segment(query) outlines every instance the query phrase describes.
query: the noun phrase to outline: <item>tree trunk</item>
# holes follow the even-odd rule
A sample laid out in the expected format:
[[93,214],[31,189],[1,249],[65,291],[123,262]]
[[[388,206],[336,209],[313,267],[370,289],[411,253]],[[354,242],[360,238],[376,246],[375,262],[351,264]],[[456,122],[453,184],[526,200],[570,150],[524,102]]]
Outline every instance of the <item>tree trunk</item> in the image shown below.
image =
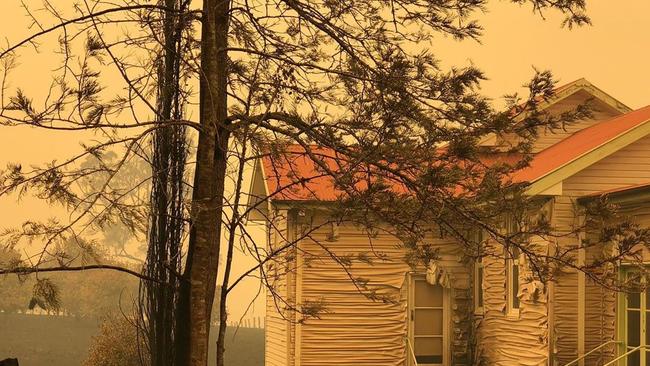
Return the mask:
[[207,366],[211,310],[214,299],[219,260],[221,228],[222,208],[229,136],[229,132],[225,125],[227,116],[227,59],[225,49],[227,45],[228,21],[230,3],[226,0],[204,0],[203,5],[201,42],[200,109],[199,117],[201,126],[198,141],[192,202],[191,225],[187,261],[184,274],[189,283],[182,288],[182,299],[178,310],[190,315],[184,319],[176,318],[180,322],[179,337],[187,336],[187,343],[178,345],[186,348],[176,349],[181,353],[178,365]]
[[143,281],[140,288],[141,314],[143,327],[147,330],[149,358],[151,366],[168,366],[174,364],[175,346],[175,322],[176,308],[179,298],[179,280],[176,275],[181,271],[180,249],[182,244],[184,222],[181,217],[183,213],[184,185],[183,181],[187,154],[185,127],[164,124],[182,117],[182,105],[180,93],[180,70],[182,23],[178,16],[180,4],[177,0],[159,0],[166,8],[162,22],[163,44],[161,51],[163,61],[158,72],[157,120],[163,125],[154,132],[153,145],[152,168],[151,215],[148,239],[149,243],[144,273],[160,282]]

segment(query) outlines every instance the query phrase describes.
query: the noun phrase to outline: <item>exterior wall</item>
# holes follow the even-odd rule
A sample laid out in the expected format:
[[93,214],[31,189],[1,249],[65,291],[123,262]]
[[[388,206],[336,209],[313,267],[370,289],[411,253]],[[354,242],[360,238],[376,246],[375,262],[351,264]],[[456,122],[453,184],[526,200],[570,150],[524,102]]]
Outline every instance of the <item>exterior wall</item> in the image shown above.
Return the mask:
[[[404,365],[407,359],[406,337],[408,324],[406,299],[407,273],[411,270],[405,261],[406,250],[398,246],[398,240],[389,234],[381,233],[371,239],[364,230],[349,224],[342,224],[338,229],[338,240],[328,240],[329,225],[315,231],[310,239],[300,241],[298,252],[299,274],[298,307],[321,302],[325,308],[318,317],[305,319],[297,324],[297,341],[294,345],[297,365]],[[449,272],[451,281],[450,336],[452,365],[470,365],[468,341],[471,329],[471,303],[469,285],[469,270],[462,262],[459,246],[450,241],[436,239],[432,241],[440,250],[441,259],[438,263]],[[319,225],[324,219],[317,214],[313,221],[309,218],[303,219],[304,224],[298,223],[297,232]],[[368,280],[367,289],[360,292],[353,283],[352,278],[362,281]],[[352,264],[347,270],[335,259],[332,252],[339,258],[349,259]],[[377,295],[377,299],[371,300],[366,295],[371,292]]]
[[646,202],[639,209],[634,211],[633,213],[635,217],[635,222],[644,227],[650,227],[650,203]]
[[[484,315],[476,317],[478,353],[482,365],[528,365],[533,366],[546,365],[548,361],[549,350],[548,337],[548,314],[546,289],[539,289],[537,293],[533,294],[534,284],[524,282],[529,275],[525,262],[520,261],[520,307],[518,315],[508,314],[506,302],[506,268],[503,250],[500,245],[487,246],[493,254],[483,258],[484,270],[483,294],[484,298]],[[546,243],[541,243],[540,248],[547,249]]]
[[[291,261],[286,255],[278,255],[266,267],[268,282],[268,286],[266,298],[265,341],[265,365],[270,366],[287,366],[292,364],[290,354],[291,334],[293,327],[291,320],[291,312],[287,310],[287,303],[291,298],[290,289],[294,289],[289,285],[290,277],[289,272]],[[281,210],[274,218],[269,231],[269,245],[271,250],[281,246],[289,234],[287,212]]]
[[[559,274],[555,283],[552,303],[554,318],[554,361],[560,365],[570,362],[578,357],[579,313],[579,272],[572,269],[565,269]],[[614,340],[616,332],[615,321],[616,293],[603,288],[590,279],[585,278],[585,287],[584,351],[587,352],[609,340]],[[558,230],[557,234],[568,234],[577,223],[576,212],[577,202],[575,197],[567,195],[555,198],[554,205],[553,224]],[[556,245],[559,251],[574,250],[568,259],[577,260],[577,250],[580,240],[576,235],[557,238]],[[585,365],[600,365],[605,360],[611,360],[615,350],[614,343],[585,358]],[[586,263],[599,255],[602,248],[589,248],[584,255]]]
[[[616,338],[616,302],[617,296],[616,292],[606,289],[587,278],[586,282],[585,321],[585,350],[589,351],[606,342]],[[591,355],[586,357],[586,365],[601,365],[608,361],[613,359],[616,352],[616,346],[612,344],[605,347]],[[586,259],[587,263],[596,258],[601,250],[598,248],[593,248],[586,252]]]
[[[585,326],[586,330],[585,349],[590,350],[608,341],[616,339],[616,314],[617,298],[618,294],[614,291],[606,289],[587,279],[586,286],[586,313]],[[650,228],[650,202],[637,202],[629,206],[621,206],[621,214],[625,216],[642,227]],[[586,358],[586,365],[599,365],[608,360],[612,360],[616,353],[616,348],[614,344],[605,347],[601,350]],[[586,257],[587,263],[598,256],[603,248],[593,248],[588,252]],[[650,261],[650,253],[645,247],[640,248],[645,262]]]
[[[555,362],[560,365],[570,362],[578,356],[578,275],[575,270],[565,270],[557,276],[554,286],[553,297],[551,301],[553,309],[553,326],[554,332],[553,337]],[[575,223],[575,207],[576,203],[572,197],[568,196],[555,197],[553,205],[552,224],[557,230],[557,234],[561,235],[571,231]],[[577,247],[579,242],[577,237],[559,237],[554,245],[558,252]]]
[[[296,292],[297,306],[320,303],[326,307],[317,318],[297,319],[296,327],[283,327],[280,320],[267,334],[267,343],[269,337],[283,337],[289,341],[276,345],[276,356],[285,345],[285,355],[296,356],[295,365],[322,365],[324,360],[333,365],[404,365],[407,358],[405,339],[407,332],[406,274],[410,271],[404,260],[405,250],[399,247],[397,239],[383,232],[371,239],[365,231],[352,225],[338,226],[338,239],[332,241],[328,239],[331,229],[327,225],[311,234],[312,239],[300,241],[297,256],[299,277]],[[527,275],[524,263],[521,267],[520,279],[522,292],[519,316],[512,317],[505,313],[506,305],[504,260],[486,259],[484,263],[484,314],[474,316],[471,295],[471,266],[464,264],[462,250],[455,242],[438,238],[428,241],[440,249],[440,265],[451,273],[451,323],[449,328],[452,365],[468,365],[480,363],[487,365],[545,365],[548,361],[548,311],[545,288],[535,295],[530,294],[531,286],[523,282]],[[379,298],[374,301],[368,298],[355,287],[351,279],[368,279],[368,289],[375,292]],[[303,218],[295,229],[298,233],[320,224],[325,218]],[[351,260],[351,266],[347,272],[331,254]],[[473,343],[477,343],[477,355],[472,355],[470,351]],[[274,364],[279,357],[267,360],[267,365]],[[282,364],[291,364],[285,357]],[[370,258],[369,263],[358,258]],[[394,301],[382,301],[385,297]],[[294,337],[291,329],[297,329]],[[546,242],[539,246],[546,248]]]
[[[638,200],[634,202],[618,202],[616,197],[610,197],[610,200],[619,204],[619,213],[622,219],[637,224],[643,228],[650,228],[650,199],[647,198]],[[640,243],[639,245],[632,250],[639,253],[642,261],[646,264],[650,264],[650,249]],[[630,261],[636,263],[636,259]]]
[[[585,195],[642,183],[650,182],[650,136],[647,136],[577,173],[564,181],[563,186],[564,195],[555,198],[554,211],[554,224],[560,232],[570,230],[575,221],[574,209],[577,198]],[[556,358],[562,364],[577,358],[578,340],[578,273],[574,270],[565,270],[558,279],[555,287],[553,303],[554,311],[555,346]],[[585,352],[607,341],[615,339],[615,316],[616,294],[601,287],[587,279],[585,285]],[[602,352],[597,352],[594,356],[587,358],[587,365],[597,365],[600,359],[610,359],[615,350],[613,345],[604,348]],[[579,242],[577,237],[559,239],[557,244],[560,249],[575,247]],[[594,248],[585,254],[587,261],[597,255],[598,249]]]
[[[322,365],[325,359],[328,364],[347,365],[402,365],[406,357],[405,337],[407,324],[406,303],[400,301],[401,288],[405,285],[405,274],[409,269],[403,261],[403,251],[396,247],[396,242],[393,238],[382,235],[374,239],[371,247],[367,236],[352,226],[339,226],[339,240],[328,242],[326,229],[319,230],[313,235],[314,240],[306,240],[300,243],[300,250],[303,254],[303,263],[301,297],[303,303],[322,302],[327,310],[317,318],[306,320],[301,326],[300,366]],[[377,295],[392,298],[394,302],[372,301],[358,291],[351,278],[363,278],[369,280],[368,287],[377,289]],[[348,273],[328,251],[340,257],[349,256],[353,263]],[[360,255],[367,255],[375,264],[365,264],[356,262]],[[373,249],[376,253],[390,257],[390,262],[379,259],[372,253]]]
[[650,182],[650,135],[649,135],[627,146],[603,160],[597,162],[585,169],[565,180],[564,185],[564,191],[565,195],[575,197],[628,186]]

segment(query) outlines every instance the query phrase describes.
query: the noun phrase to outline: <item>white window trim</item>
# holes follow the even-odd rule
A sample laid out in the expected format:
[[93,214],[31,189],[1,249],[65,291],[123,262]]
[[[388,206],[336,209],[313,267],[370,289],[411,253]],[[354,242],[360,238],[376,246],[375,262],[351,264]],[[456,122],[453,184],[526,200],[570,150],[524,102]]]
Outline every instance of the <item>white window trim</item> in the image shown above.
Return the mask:
[[[483,286],[485,278],[485,267],[480,257],[475,260],[474,267],[474,282],[473,286],[474,308],[474,313],[477,315],[484,315],[484,290]],[[479,299],[483,292],[483,304],[479,304]],[[479,272],[482,272],[482,276],[479,276]],[[478,279],[481,278],[481,281]]]
[[[506,316],[510,318],[519,318],[520,314],[521,302],[520,300],[517,307],[514,306],[515,296],[516,298],[521,287],[521,270],[519,261],[518,248],[511,248],[508,250],[504,248],[506,272]],[[512,216],[508,215],[505,219],[505,231],[507,234],[512,233],[516,230],[515,223]],[[514,266],[517,266],[518,270],[517,272],[518,276],[517,280],[518,288],[515,294],[513,272],[514,274]]]
[[519,288],[521,285],[521,280],[520,275],[521,270],[519,262],[519,258],[512,258],[510,253],[506,252],[506,283],[507,287],[506,300],[506,313],[509,317],[513,317],[518,318],[520,314],[521,302],[519,301],[518,307],[515,307],[514,304],[515,297],[519,294],[515,293],[514,284],[514,277],[513,279],[514,268],[515,264],[518,268],[518,276],[517,283]]
[[[484,307],[484,303],[485,299],[484,295],[485,270],[485,266],[482,259],[481,254],[483,250],[482,246],[483,240],[483,231],[480,229],[474,232],[474,239],[479,246],[477,251],[478,257],[474,262],[473,300],[474,306],[474,315],[484,315],[485,310]],[[482,304],[479,304],[479,297],[482,301]],[[478,278],[481,278],[480,284],[479,282]],[[482,275],[478,276],[480,272]]]

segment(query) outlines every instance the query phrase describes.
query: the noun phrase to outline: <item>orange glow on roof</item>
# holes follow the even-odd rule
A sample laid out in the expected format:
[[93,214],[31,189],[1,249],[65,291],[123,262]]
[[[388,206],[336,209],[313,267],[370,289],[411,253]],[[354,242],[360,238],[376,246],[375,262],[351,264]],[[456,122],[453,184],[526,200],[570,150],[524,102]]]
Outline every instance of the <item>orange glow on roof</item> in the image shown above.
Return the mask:
[[529,167],[523,169],[514,175],[513,180],[520,182],[532,182],[542,177],[560,167],[572,161],[586,153],[610,141],[616,137],[650,120],[650,106],[645,107],[604,121],[579,131],[565,139],[557,143],[538,153],[531,162]]
[[[345,192],[335,186],[334,179],[318,166],[301,145],[290,145],[280,157],[272,158],[268,155],[262,159],[264,175],[271,200],[298,201],[333,201],[345,196]],[[532,182],[571,162],[590,151],[643,124],[650,121],[650,105],[614,118],[600,122],[590,127],[581,130],[535,155],[529,166],[513,174],[512,182]],[[341,154],[326,148],[311,146],[309,151],[329,169],[338,175],[351,170],[349,166],[351,162]],[[485,164],[503,163],[514,164],[519,160],[520,156],[499,154],[492,156],[485,156],[480,160]],[[394,191],[405,193],[409,190],[398,180],[385,179]],[[460,194],[466,190],[460,186],[451,190],[456,194]],[[363,190],[366,184],[361,181],[356,184],[356,190]]]

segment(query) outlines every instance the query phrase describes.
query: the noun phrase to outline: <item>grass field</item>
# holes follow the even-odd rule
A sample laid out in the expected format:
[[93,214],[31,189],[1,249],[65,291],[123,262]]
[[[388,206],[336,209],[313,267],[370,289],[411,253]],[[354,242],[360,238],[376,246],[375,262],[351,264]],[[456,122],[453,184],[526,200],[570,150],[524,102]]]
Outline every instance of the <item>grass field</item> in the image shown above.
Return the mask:
[[[0,360],[9,357],[18,357],[21,366],[79,366],[87,354],[87,350],[92,337],[99,330],[99,322],[94,319],[80,319],[76,318],[13,314],[0,314]],[[234,329],[229,328],[227,337],[226,366],[261,366],[265,363],[263,357],[264,349],[264,333],[262,329],[241,328],[235,333]],[[215,364],[214,352],[211,352],[211,365]],[[213,338],[210,344],[214,344],[214,335],[217,331],[212,331]]]

